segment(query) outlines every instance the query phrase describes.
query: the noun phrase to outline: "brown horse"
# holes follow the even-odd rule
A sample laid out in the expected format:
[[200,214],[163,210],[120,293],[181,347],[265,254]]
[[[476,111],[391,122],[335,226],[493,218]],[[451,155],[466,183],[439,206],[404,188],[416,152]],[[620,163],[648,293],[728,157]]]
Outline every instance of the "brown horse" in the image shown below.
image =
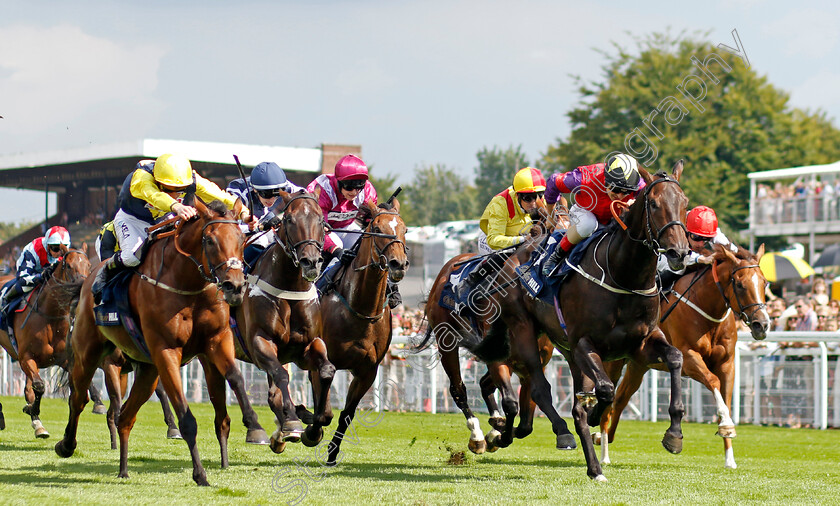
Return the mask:
[[200,485],[208,485],[206,474],[200,460],[196,444],[197,426],[182,389],[179,367],[200,354],[208,359],[203,363],[210,398],[215,410],[215,428],[220,447],[222,468],[228,467],[227,441],[231,424],[225,404],[225,379],[229,382],[246,416],[253,411],[245,394],[243,378],[236,365],[233,338],[229,323],[229,305],[236,306],[242,303],[245,284],[242,259],[244,238],[232,213],[218,200],[205,205],[196,199],[197,218],[187,221],[173,219],[175,229],[158,235],[158,239],[152,239],[145,258],[128,284],[130,306],[145,340],[148,355],[130,336],[122,326],[98,327],[95,323],[91,290],[92,278],[84,284],[71,341],[74,360],[71,376],[70,413],[64,437],[54,448],[60,457],[70,457],[75,450],[78,418],[87,400],[86,389],[98,364],[117,347],[134,364],[135,380],[128,399],[121,409],[118,424],[120,440],[120,477],[127,477],[128,438],[139,409],[155,389],[159,375],[179,420],[179,428],[189,448],[193,465],[193,480]]
[[[370,213],[371,219],[358,243],[358,254],[351,264],[337,274],[338,284],[334,291],[322,297],[320,302],[324,337],[330,360],[337,369],[349,370],[353,375],[333,439],[328,447],[327,465],[336,465],[342,440],[355,415],[359,402],[373,384],[380,364],[389,349],[392,333],[390,308],[387,303],[386,288],[388,278],[397,283],[404,277],[408,266],[405,241],[406,226],[399,214],[399,202],[394,198],[393,205],[382,204],[378,207],[369,201],[362,206]],[[306,436],[312,441],[318,441],[322,435],[307,431]]]
[[[0,329],[0,343],[7,351],[13,360],[17,360],[26,377],[25,395],[27,402],[24,412],[30,415],[36,438],[48,438],[49,434],[40,420],[40,402],[47,386],[39,373],[39,369],[55,365],[66,368],[67,360],[66,337],[71,325],[71,313],[78,298],[84,279],[89,275],[91,266],[85,251],[73,249],[69,251],[45,271],[45,280],[27,298],[26,306],[22,312],[12,314],[14,333],[19,347],[15,350],[7,333]],[[12,277],[0,278],[0,284],[9,281]],[[0,420],[2,420],[2,406],[0,406]]]
[[[302,428],[288,390],[289,376],[283,365],[293,361],[301,368],[309,371],[315,401],[313,425],[308,432],[314,436],[322,432],[321,427],[329,424],[333,418],[329,403],[329,393],[335,369],[327,358],[327,348],[321,337],[321,311],[316,289],[313,283],[320,271],[325,225],[322,211],[314,197],[304,191],[293,194],[281,192],[282,208],[277,214],[283,217],[274,230],[276,240],[261,256],[248,276],[248,287],[243,304],[235,310],[235,318],[243,339],[242,343],[237,342],[237,358],[251,362],[267,373],[269,385],[268,402],[277,419],[277,430],[271,437],[271,449],[277,453],[283,452],[287,441],[299,441]],[[304,435],[304,444],[313,442]]]
[[[457,265],[476,255],[464,254],[451,259],[441,270],[430,291],[426,311],[429,327],[426,338],[417,348],[422,348],[433,334],[436,338],[443,368],[450,380],[450,394],[465,416],[470,434],[468,449],[477,454],[509,446],[514,437],[524,438],[532,431],[534,404],[538,405],[551,421],[558,449],[572,449],[576,447],[574,439],[566,424],[553,407],[550,388],[543,370],[553,354],[553,345],[543,336],[539,341],[533,329],[526,331],[522,328],[530,324],[530,317],[522,314],[516,319],[523,291],[518,286],[493,280],[488,288],[480,287],[489,297],[471,297],[470,301],[476,317],[480,337],[490,340],[509,331],[509,356],[504,360],[485,360],[489,372],[480,380],[481,389],[491,415],[489,422],[494,429],[484,437],[479,422],[469,406],[466,387],[461,377],[458,344],[476,342],[471,324],[457,314],[443,307],[439,303],[444,286]],[[554,229],[555,222],[541,205],[535,216],[530,236],[502,266],[500,279],[517,280],[516,267],[528,260],[547,232]],[[521,383],[519,404],[510,382],[511,368],[519,375]],[[504,418],[499,414],[493,394],[497,388],[501,392]],[[520,413],[520,425],[515,430],[513,425],[516,414]],[[501,284],[509,285],[494,294],[488,293]]]
[[[682,365],[682,357],[678,350],[669,344],[657,325],[659,316],[658,291],[656,284],[656,265],[658,253],[663,251],[672,267],[679,270],[689,249],[684,223],[687,200],[678,183],[684,164],[680,161],[674,166],[672,179],[663,172],[652,176],[642,169],[640,173],[646,182],[646,187],[618,221],[611,222],[606,232],[588,246],[578,268],[567,277],[554,298],[567,322],[564,330],[555,307],[530,296],[517,284],[510,286],[502,304],[504,324],[520,339],[535,340],[536,331],[544,331],[567,360],[572,374],[576,394],[573,415],[587,464],[587,475],[598,481],[605,481],[589,432],[589,426],[597,426],[602,414],[613,401],[614,385],[604,369],[603,362],[628,357],[643,363],[665,362],[671,372],[671,424],[662,443],[673,454],[681,451],[682,434],[680,424],[684,409],[681,395],[679,371]],[[510,347],[506,345],[507,333],[491,333],[483,341],[463,343],[480,357],[490,360],[503,358]],[[534,386],[534,397],[550,395],[547,384]]]
[[[661,313],[665,319],[659,323],[668,341],[682,352],[683,362],[682,374],[701,383],[714,394],[719,419],[718,434],[723,437],[726,468],[737,468],[731,443],[736,434],[730,413],[731,400],[735,376],[734,365],[737,328],[735,313],[749,327],[755,340],[765,339],[770,322],[765,306],[765,289],[767,282],[759,267],[759,261],[764,252],[763,243],[755,255],[741,247],[736,255],[726,247],[715,244],[713,265],[680,277],[661,303]],[[601,420],[602,463],[609,463],[608,445],[605,436],[613,443],[622,411],[640,385],[647,368],[631,361],[617,389],[612,409],[605,412]],[[605,364],[613,381],[618,380],[624,361]],[[658,369],[663,369],[662,364],[651,364]]]

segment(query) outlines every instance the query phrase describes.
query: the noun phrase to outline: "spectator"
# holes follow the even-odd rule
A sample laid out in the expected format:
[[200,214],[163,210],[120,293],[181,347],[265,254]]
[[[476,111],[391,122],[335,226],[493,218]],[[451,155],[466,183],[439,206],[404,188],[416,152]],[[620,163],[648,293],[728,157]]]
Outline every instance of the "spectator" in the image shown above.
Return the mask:
[[823,306],[827,305],[829,301],[829,297],[827,291],[827,287],[825,279],[821,277],[817,277],[814,281],[811,292],[812,297],[815,303],[815,306]]
[[824,331],[827,329],[825,327],[827,322],[830,318],[828,305],[816,306],[815,312],[817,317],[817,331]]
[[797,312],[798,321],[793,330],[800,331],[814,331],[817,327],[817,316],[812,306],[810,305],[805,297],[797,297],[794,302],[794,306]]

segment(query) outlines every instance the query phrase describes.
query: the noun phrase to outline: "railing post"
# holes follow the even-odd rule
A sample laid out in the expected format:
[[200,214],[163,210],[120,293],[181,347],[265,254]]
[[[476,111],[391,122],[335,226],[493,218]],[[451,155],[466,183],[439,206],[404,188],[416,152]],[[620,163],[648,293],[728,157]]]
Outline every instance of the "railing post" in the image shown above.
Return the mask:
[[658,381],[658,371],[654,369],[650,369],[648,373],[650,380],[650,397],[649,401],[650,407],[650,422],[657,422],[658,405],[658,397],[657,393],[658,387],[657,383]]
[[431,413],[436,415],[437,411],[437,392],[438,388],[437,383],[437,372],[439,361],[436,361],[430,371],[431,379],[431,386],[430,390],[431,402]]
[[8,387],[9,382],[7,376],[8,364],[8,355],[5,349],[0,349],[0,356],[2,359],[0,374],[0,395],[9,396]]
[[373,386],[374,390],[373,394],[374,398],[374,406],[376,412],[381,412],[382,401],[381,400],[382,393],[381,392],[381,379],[383,371],[383,367],[380,363],[377,367],[377,372],[375,377]]
[[819,342],[820,350],[820,354],[819,381],[820,385],[819,389],[820,403],[818,424],[821,429],[825,430],[828,426],[828,362],[827,347],[825,342]]
[[761,424],[760,387],[761,383],[761,371],[764,360],[763,356],[754,355],[753,358],[754,373],[753,390],[753,418],[752,423],[756,425]]
[[730,415],[732,418],[735,425],[738,425],[740,420],[740,411],[741,401],[740,403],[741,385],[740,383],[741,379],[740,369],[741,365],[741,357],[740,350],[737,343],[734,350],[734,378],[732,391],[731,406],[732,407]]

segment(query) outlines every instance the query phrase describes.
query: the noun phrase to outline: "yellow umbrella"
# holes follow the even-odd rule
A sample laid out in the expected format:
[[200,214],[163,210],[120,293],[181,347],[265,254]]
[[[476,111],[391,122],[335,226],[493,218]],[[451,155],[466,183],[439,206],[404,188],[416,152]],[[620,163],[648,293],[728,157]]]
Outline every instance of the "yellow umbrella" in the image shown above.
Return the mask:
[[785,279],[795,279],[804,278],[815,274],[814,270],[808,263],[801,259],[796,257],[792,257],[781,253],[770,253],[763,255],[759,263],[761,269],[765,277],[769,281],[774,282]]

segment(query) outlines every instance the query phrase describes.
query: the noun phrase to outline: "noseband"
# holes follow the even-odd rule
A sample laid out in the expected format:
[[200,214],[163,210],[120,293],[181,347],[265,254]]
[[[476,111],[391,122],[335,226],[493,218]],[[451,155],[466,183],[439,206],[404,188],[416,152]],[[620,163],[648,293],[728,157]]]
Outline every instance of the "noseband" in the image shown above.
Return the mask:
[[[284,240],[280,239],[279,234],[275,234],[276,241],[291,260],[296,268],[299,268],[300,260],[298,252],[298,248],[312,243],[317,248],[319,252],[323,249],[324,240],[306,239],[296,242],[293,241],[288,232],[288,223],[291,215],[285,213],[293,201],[300,199],[312,199],[317,206],[317,199],[309,193],[299,193],[294,195],[284,206],[280,213],[282,217],[283,232]],[[325,222],[323,216],[321,216],[320,225],[320,230],[323,230]]]
[[[221,284],[221,279],[216,273],[221,267],[226,267],[223,276],[226,276],[229,271],[236,269],[243,270],[243,264],[241,260],[233,258],[225,260],[214,267],[210,266],[209,262],[209,258],[206,252],[207,243],[207,239],[205,235],[207,228],[212,225],[225,224],[232,224],[238,226],[238,221],[229,219],[215,219],[207,221],[203,226],[201,233],[202,255],[207,261],[206,265],[201,261],[182,249],[178,241],[181,230],[186,221],[180,220],[174,231],[165,232],[157,236],[160,238],[173,236],[173,242],[178,253],[186,257],[195,263],[203,279],[208,283],[219,285]],[[161,261],[160,271],[158,275],[159,280],[163,269],[163,261]]]
[[[740,270],[747,269],[751,269],[755,268],[760,270],[759,264],[750,264],[752,265],[740,266],[733,269],[730,275],[730,284],[732,288],[734,296],[739,308],[738,314],[742,321],[749,327],[753,321],[755,314],[766,307],[765,303],[760,302],[749,304],[745,306],[741,301],[735,285],[735,273]],[[715,261],[712,267],[713,278],[718,289],[725,302],[731,308],[735,309],[726,295],[724,289],[717,275],[716,267],[718,263]],[[752,307],[756,308],[747,316],[747,310]]]
[[[354,270],[359,271],[372,267],[376,267],[381,271],[387,270],[387,258],[384,253],[393,243],[401,244],[406,254],[409,250],[405,242],[393,234],[385,234],[372,232],[366,230],[361,234],[371,237],[371,262],[363,266]],[[391,240],[380,248],[375,239],[377,237],[383,237]],[[378,216],[383,214],[399,216],[399,212],[383,210],[376,215]],[[373,219],[368,226],[368,229],[373,225]],[[379,262],[374,262],[375,258]]]

